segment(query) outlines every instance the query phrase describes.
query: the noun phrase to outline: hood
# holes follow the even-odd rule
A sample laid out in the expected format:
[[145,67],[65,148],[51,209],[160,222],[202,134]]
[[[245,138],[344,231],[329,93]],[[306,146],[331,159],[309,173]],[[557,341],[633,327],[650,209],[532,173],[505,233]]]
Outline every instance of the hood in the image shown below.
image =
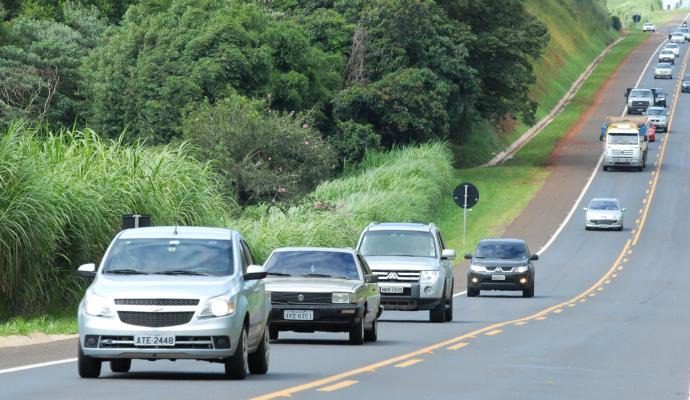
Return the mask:
[[483,266],[503,266],[507,267],[516,266],[523,266],[528,264],[530,262],[526,259],[517,260],[513,259],[502,259],[496,258],[486,259],[482,259],[472,258],[472,265]]
[[620,218],[622,213],[618,210],[588,210],[586,216],[587,219],[611,219],[616,220]]
[[439,269],[440,264],[438,259],[429,257],[416,257],[394,256],[366,256],[366,260],[372,270],[397,271],[409,271],[432,270]]
[[97,278],[89,289],[96,294],[110,298],[194,298],[204,300],[204,299],[226,294],[235,286],[232,282],[234,278],[226,276],[221,277],[187,276],[140,275],[115,276],[99,274]]
[[338,279],[315,278],[293,277],[281,277],[277,278],[265,278],[266,290],[273,292],[303,292],[307,293],[330,292],[354,292],[355,288],[363,283],[361,281]]

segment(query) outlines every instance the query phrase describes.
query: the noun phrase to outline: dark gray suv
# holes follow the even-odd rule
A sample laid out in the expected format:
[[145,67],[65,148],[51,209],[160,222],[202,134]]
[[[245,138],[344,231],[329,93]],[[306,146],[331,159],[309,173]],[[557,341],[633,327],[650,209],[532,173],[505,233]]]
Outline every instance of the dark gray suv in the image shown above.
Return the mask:
[[534,297],[535,273],[532,261],[538,260],[538,255],[531,254],[525,241],[518,239],[486,239],[479,242],[474,254],[466,254],[465,258],[472,261],[467,274],[467,297],[477,297],[481,290],[499,290],[522,291],[523,297]]

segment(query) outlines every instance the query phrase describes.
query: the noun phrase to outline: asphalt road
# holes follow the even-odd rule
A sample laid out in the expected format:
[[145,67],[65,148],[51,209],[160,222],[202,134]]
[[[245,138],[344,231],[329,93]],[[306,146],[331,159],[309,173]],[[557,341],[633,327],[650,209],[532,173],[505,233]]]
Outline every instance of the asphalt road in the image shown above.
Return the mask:
[[[644,172],[618,171],[597,173],[584,198],[614,196],[629,210],[624,232],[585,232],[582,212],[577,212],[537,263],[536,297],[527,300],[512,292],[484,292],[481,298],[456,297],[455,322],[444,324],[427,323],[427,313],[384,312],[377,343],[360,346],[347,346],[345,334],[281,334],[281,341],[272,345],[270,373],[265,376],[251,376],[243,382],[224,381],[220,365],[192,361],[160,362],[134,361],[131,374],[111,374],[105,367],[101,380],[79,379],[74,361],[17,371],[5,369],[31,363],[58,360],[76,355],[76,340],[0,354],[0,399],[206,399],[277,398],[281,397],[343,399],[348,398],[473,399],[689,399],[690,347],[686,338],[690,333],[690,271],[688,264],[690,229],[690,93],[677,98],[672,131],[650,145],[649,166]],[[642,78],[641,87],[663,87],[674,94],[677,81],[654,81],[649,69]],[[621,91],[619,104],[612,107],[621,109],[624,101]],[[634,86],[637,76],[630,76],[630,86]],[[686,58],[687,43],[680,58]],[[590,140],[599,141],[595,131]]]

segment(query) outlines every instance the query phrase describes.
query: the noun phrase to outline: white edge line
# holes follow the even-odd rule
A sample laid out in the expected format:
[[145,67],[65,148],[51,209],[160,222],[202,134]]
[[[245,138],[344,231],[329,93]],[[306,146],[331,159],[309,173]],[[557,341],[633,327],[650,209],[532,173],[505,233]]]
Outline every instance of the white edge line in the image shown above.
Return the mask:
[[454,299],[456,297],[458,297],[467,293],[466,289],[465,291],[459,292],[453,295]]
[[48,362],[28,365],[11,368],[0,370],[0,374],[4,374],[22,371],[30,369],[45,367],[62,364],[75,362],[78,358],[69,358],[71,359],[66,359]]
[[[600,169],[603,162],[604,156],[603,151],[588,180],[567,216],[559,226],[555,232],[547,242],[536,254],[541,256],[553,243],[568,224],[570,220],[573,216],[590,187]],[[668,39],[664,39],[652,54],[648,60],[635,85],[636,88],[640,83],[646,74],[653,60],[657,55],[658,52]],[[627,101],[626,104],[621,115],[624,116],[627,111]]]

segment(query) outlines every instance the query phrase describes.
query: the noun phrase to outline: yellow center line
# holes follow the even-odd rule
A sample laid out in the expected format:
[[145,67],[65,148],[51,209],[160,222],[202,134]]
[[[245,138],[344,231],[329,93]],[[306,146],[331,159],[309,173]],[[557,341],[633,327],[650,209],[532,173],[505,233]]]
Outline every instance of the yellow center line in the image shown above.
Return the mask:
[[425,360],[422,359],[412,359],[395,365],[396,368],[405,368],[410,366],[421,362]]
[[520,326],[525,325],[529,322],[525,321],[522,321],[518,322],[514,324],[516,326]]
[[461,342],[447,348],[449,350],[458,350],[468,345],[468,343]]
[[317,391],[324,392],[330,392],[348,387],[358,383],[358,381],[352,380],[346,380],[332,385],[317,389],[319,390]]
[[563,309],[558,309],[553,311],[555,314],[559,314],[563,312]]
[[499,329],[496,329],[489,332],[485,333],[486,336],[493,336],[502,333],[503,331]]

